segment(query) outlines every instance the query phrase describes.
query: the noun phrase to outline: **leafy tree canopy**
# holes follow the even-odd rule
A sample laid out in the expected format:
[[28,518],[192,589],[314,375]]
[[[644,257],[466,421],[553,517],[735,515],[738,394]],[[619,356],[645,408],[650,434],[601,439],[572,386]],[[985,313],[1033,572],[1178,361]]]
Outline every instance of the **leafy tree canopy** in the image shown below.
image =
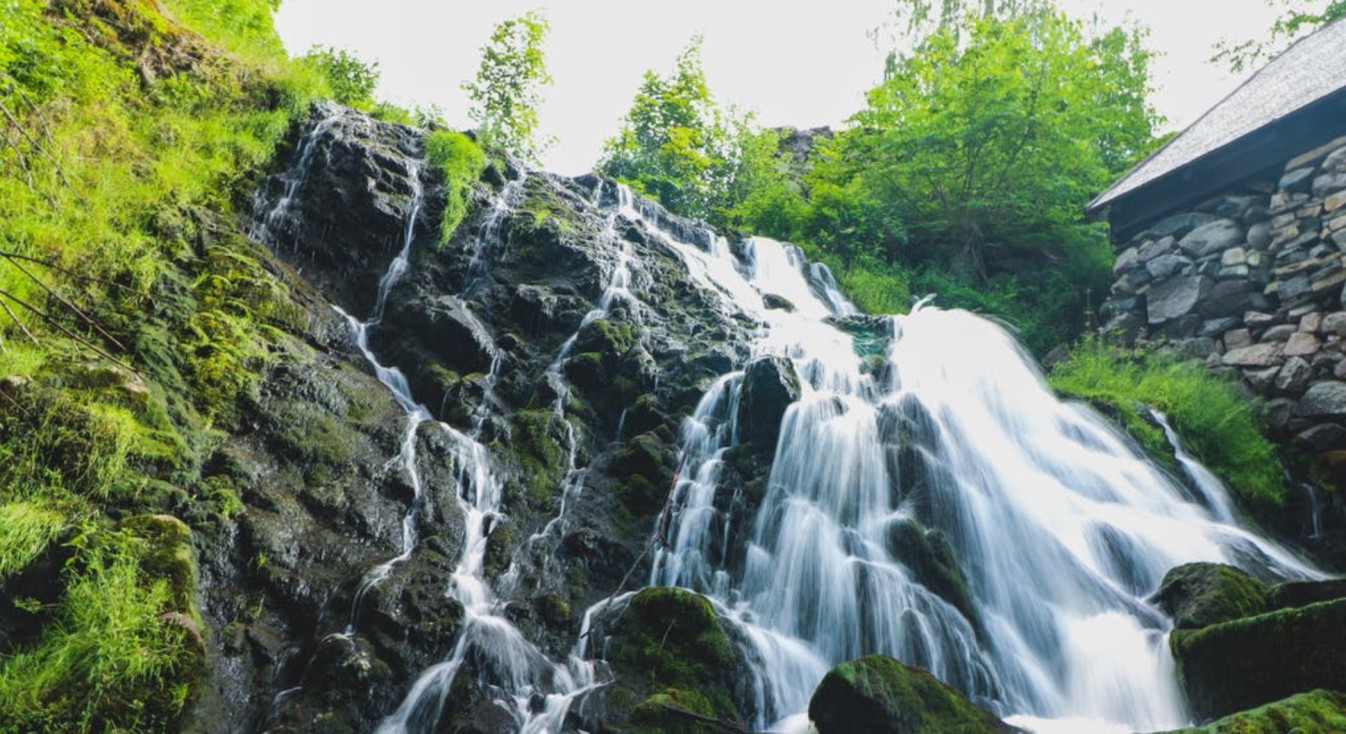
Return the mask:
[[888,256],[918,262],[930,254],[961,260],[983,276],[988,275],[987,250],[999,246],[1040,247],[1042,243],[1061,239],[1061,228],[1079,225],[1083,205],[1150,146],[1156,116],[1147,103],[1149,53],[1142,49],[1140,32],[1116,27],[1091,36],[1047,2],[1010,2],[967,13],[956,24],[946,16],[909,56],[893,57],[884,81],[868,93],[867,107],[852,118],[856,127],[840,140],[842,161],[822,171],[839,184],[893,208],[906,226],[910,250],[888,248]]
[[750,115],[716,103],[705,78],[700,55],[702,39],[698,36],[680,53],[670,74],[664,76],[648,70],[618,134],[607,141],[599,170],[655,198],[675,212],[725,225],[734,217],[732,210],[769,188],[773,178],[777,137],[773,132],[755,130]]
[[379,80],[379,66],[377,62],[369,63],[346,51],[328,47],[315,46],[300,58],[302,62],[315,68],[328,81],[334,100],[344,105],[363,110],[371,109],[375,105],[374,92]]
[[478,133],[488,145],[502,148],[524,159],[535,162],[552,143],[550,139],[539,139],[537,133],[542,87],[553,82],[547,68],[542,45],[550,28],[549,22],[540,11],[534,10],[519,17],[504,21],[496,26],[488,42],[482,49],[482,60],[475,78],[461,85],[473,103],[468,114],[478,126]]

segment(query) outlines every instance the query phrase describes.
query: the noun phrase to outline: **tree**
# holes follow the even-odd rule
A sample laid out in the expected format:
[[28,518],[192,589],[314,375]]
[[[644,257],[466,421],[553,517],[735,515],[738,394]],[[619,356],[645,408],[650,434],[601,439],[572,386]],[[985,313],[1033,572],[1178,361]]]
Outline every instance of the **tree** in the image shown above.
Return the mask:
[[897,209],[911,236],[925,250],[906,255],[918,259],[931,256],[969,266],[984,279],[989,273],[988,248],[1036,246],[1061,239],[1061,228],[1077,225],[1085,203],[1150,146],[1156,116],[1147,104],[1149,54],[1141,48],[1139,31],[1115,28],[1090,40],[1079,25],[1049,5],[1030,2],[1016,4],[1027,9],[1003,17],[995,12],[969,13],[958,26],[942,23],[906,57],[895,57],[883,82],[869,92],[867,107],[852,119],[857,126],[842,143],[866,153],[841,173],[861,180],[859,189]]
[[498,147],[529,161],[536,162],[553,141],[537,138],[538,110],[541,103],[541,87],[552,83],[542,47],[551,26],[541,11],[533,10],[519,17],[504,21],[496,26],[487,44],[482,47],[482,60],[475,78],[461,85],[473,103],[468,114],[477,125],[478,134],[488,146]]
[[374,92],[379,80],[379,66],[377,62],[367,63],[346,51],[333,48],[314,46],[301,58],[302,62],[318,70],[329,83],[335,102],[365,111],[374,105]]
[[664,77],[649,69],[618,134],[607,141],[598,169],[655,198],[672,211],[726,225],[734,217],[733,210],[777,180],[775,154],[778,138],[774,133],[755,129],[751,116],[716,103],[706,81],[700,54],[702,39],[698,36],[678,55],[672,73]]
[[1285,48],[1293,41],[1328,23],[1346,17],[1346,0],[1334,0],[1330,2],[1297,0],[1267,0],[1269,5],[1279,5],[1286,9],[1275,22],[1266,38],[1251,39],[1236,43],[1225,40],[1217,44],[1212,61],[1227,63],[1234,72],[1242,72],[1252,65],[1267,59]]

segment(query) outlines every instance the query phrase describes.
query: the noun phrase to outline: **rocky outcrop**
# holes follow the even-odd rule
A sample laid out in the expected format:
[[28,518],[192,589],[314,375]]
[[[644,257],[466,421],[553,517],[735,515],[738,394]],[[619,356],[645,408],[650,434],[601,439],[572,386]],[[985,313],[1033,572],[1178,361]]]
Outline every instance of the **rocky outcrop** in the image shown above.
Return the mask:
[[1015,731],[925,671],[905,665],[889,656],[873,655],[837,665],[827,674],[814,693],[809,705],[808,713],[819,734],[850,734],[857,731],[878,734],[1001,734]]
[[749,364],[744,374],[742,390],[737,410],[737,423],[741,439],[768,451],[774,449],[786,409],[800,397],[800,383],[792,362],[784,357],[775,356],[760,358]]
[[[677,471],[677,428],[714,378],[746,362],[751,321],[696,285],[660,230],[709,247],[710,231],[637,200],[641,218],[620,217],[617,185],[593,176],[572,179],[525,171],[510,161],[494,162],[469,194],[469,213],[448,242],[439,243],[439,221],[447,192],[440,173],[422,161],[422,132],[333,106],[320,106],[297,135],[282,169],[259,187],[251,234],[273,249],[296,311],[294,334],[278,335],[274,365],[239,411],[242,430],[220,444],[206,463],[210,482],[241,497],[245,510],[199,543],[203,619],[220,634],[206,636],[212,679],[194,717],[203,730],[368,731],[396,708],[419,673],[449,657],[463,630],[465,611],[451,595],[467,529],[458,502],[467,474],[488,469],[503,487],[499,511],[486,523],[482,576],[496,590],[503,616],[545,655],[563,662],[576,643],[582,612],[630,578],[648,576],[647,544]],[[614,641],[664,636],[668,624],[641,610],[654,609],[688,623],[669,635],[693,657],[705,652],[705,676],[686,677],[691,657],[669,654],[672,677],[613,715],[655,731],[673,708],[738,718],[739,696],[708,694],[709,679],[737,685],[723,644],[698,651],[717,621],[700,597],[646,595],[628,604],[626,616],[610,625]],[[513,731],[512,715],[491,703],[483,661],[469,659],[445,706],[442,731]],[[773,433],[789,401],[763,387],[751,417]],[[409,432],[409,413],[379,380],[405,379],[410,398],[434,417]],[[631,643],[612,662],[636,681],[654,644]],[[343,313],[367,322],[367,348],[397,374],[374,375]],[[489,457],[464,458],[462,437],[470,433]],[[629,281],[618,295],[606,293],[616,270],[629,267]],[[407,268],[388,279],[389,264],[409,241]]]
[[[1170,644],[1192,711],[1203,719],[1218,717],[1319,688],[1346,690],[1346,640],[1340,633],[1346,622],[1346,597],[1224,621],[1197,629],[1179,629],[1170,636]],[[1313,599],[1313,595],[1300,593],[1300,599]]]

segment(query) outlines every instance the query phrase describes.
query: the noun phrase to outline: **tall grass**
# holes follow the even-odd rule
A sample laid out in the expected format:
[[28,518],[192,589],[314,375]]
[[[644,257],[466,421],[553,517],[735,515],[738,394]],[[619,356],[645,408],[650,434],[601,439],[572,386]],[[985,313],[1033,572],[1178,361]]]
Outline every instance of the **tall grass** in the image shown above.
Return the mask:
[[10,576],[24,569],[46,550],[65,526],[65,518],[59,512],[27,502],[13,502],[0,506],[0,585]]
[[447,200],[440,227],[440,245],[447,243],[467,213],[469,203],[468,199],[472,184],[478,180],[487,163],[486,155],[480,146],[470,138],[462,133],[445,130],[434,130],[426,137],[426,159],[443,173],[448,191]]
[[1086,400],[1102,402],[1114,408],[1125,427],[1151,452],[1161,456],[1169,451],[1162,431],[1148,420],[1144,406],[1155,407],[1166,414],[1190,451],[1228,484],[1243,500],[1254,506],[1278,506],[1283,502],[1285,490],[1284,471],[1271,442],[1261,433],[1253,403],[1243,396],[1234,382],[1214,376],[1200,362],[1177,362],[1152,352],[1125,352],[1094,338],[1077,345],[1070,359],[1055,366],[1048,379],[1057,390]]

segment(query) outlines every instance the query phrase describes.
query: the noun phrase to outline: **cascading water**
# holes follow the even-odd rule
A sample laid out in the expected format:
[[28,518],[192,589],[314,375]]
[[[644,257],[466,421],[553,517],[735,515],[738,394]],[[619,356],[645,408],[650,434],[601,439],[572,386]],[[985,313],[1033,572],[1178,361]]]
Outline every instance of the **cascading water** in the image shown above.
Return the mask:
[[[789,246],[753,239],[744,263],[720,247],[701,248],[667,238],[696,278],[765,325],[754,352],[790,357],[803,381],[803,396],[785,413],[764,498],[740,558],[731,558],[715,499],[723,453],[737,441],[734,409],[742,373],[728,375],[713,386],[682,430],[686,467],[676,491],[669,545],[656,560],[650,583],[689,587],[711,597],[750,642],[749,658],[771,662],[760,666],[759,727],[800,711],[828,664],[879,651],[928,669],[1018,725],[1045,731],[1121,731],[1166,729],[1183,725],[1188,719],[1166,646],[1167,620],[1144,600],[1171,567],[1198,559],[1231,563],[1273,577],[1311,577],[1318,573],[1288,551],[1237,526],[1224,488],[1188,457],[1184,463],[1204,497],[1195,503],[1098,415],[1083,405],[1058,401],[1024,352],[999,326],[969,313],[922,306],[894,320],[883,380],[863,373],[849,336],[828,322],[853,310],[831,283]],[[915,520],[950,539],[975,608],[961,611],[920,584],[895,554],[892,529]],[[764,308],[765,294],[784,295],[794,311]]]

